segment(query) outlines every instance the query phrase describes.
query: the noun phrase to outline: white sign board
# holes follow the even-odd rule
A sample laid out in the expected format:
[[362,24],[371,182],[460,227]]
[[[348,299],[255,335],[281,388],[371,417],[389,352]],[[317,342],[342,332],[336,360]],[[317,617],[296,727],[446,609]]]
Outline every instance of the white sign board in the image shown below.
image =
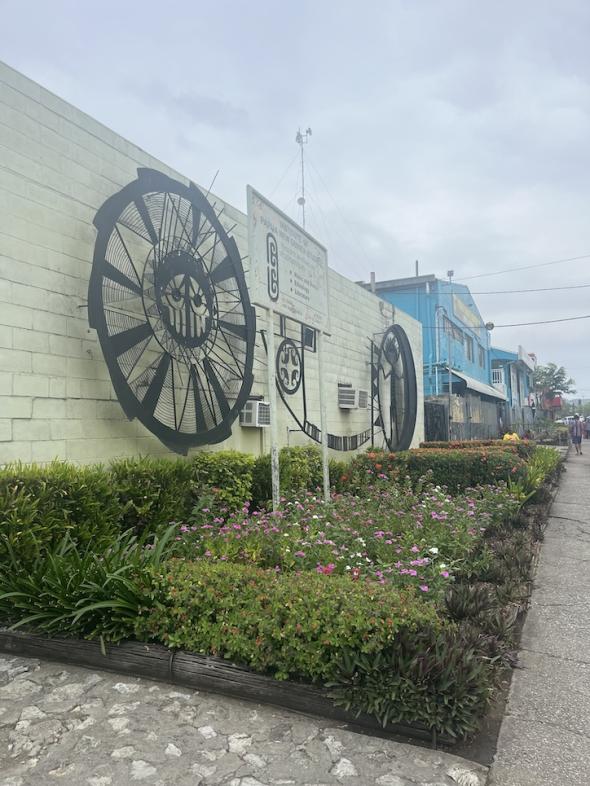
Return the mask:
[[329,332],[328,294],[327,287],[327,250],[294,222],[250,186],[247,187],[248,233],[252,299],[254,303],[322,331]]

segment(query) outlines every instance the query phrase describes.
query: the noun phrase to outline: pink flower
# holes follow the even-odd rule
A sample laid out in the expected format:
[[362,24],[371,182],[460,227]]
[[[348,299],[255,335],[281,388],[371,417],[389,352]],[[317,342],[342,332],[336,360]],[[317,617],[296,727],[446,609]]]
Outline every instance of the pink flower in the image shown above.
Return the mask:
[[415,553],[418,553],[420,550],[418,546],[417,545],[413,545],[410,550]]
[[296,557],[305,557],[305,552],[301,551],[298,551],[294,553],[295,558]]
[[445,570],[443,572],[442,570],[440,575],[445,578],[448,578],[449,576],[449,572]]
[[427,585],[420,585],[420,587],[419,587],[422,592],[428,592],[429,590],[429,586]]

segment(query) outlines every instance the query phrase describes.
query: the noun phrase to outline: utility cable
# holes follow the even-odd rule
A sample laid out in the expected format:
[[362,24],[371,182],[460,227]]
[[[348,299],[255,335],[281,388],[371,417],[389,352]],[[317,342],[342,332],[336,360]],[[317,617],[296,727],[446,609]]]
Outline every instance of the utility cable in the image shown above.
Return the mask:
[[292,159],[285,170],[277,183],[270,193],[268,198],[271,199],[280,186],[284,180],[286,176],[295,162],[299,157],[299,152],[297,152]]
[[[514,290],[482,291],[473,291],[465,292],[457,290],[445,290],[442,294],[455,294],[464,296],[475,295],[521,294],[524,293],[547,292],[559,291],[586,288],[590,287],[590,284],[580,284],[578,285],[572,285],[557,287],[537,288]],[[400,291],[395,289],[391,291],[398,295],[406,295],[414,297],[419,296],[431,296],[431,293],[411,291]]]
[[547,262],[530,265],[527,266],[515,267],[497,271],[467,276],[457,276],[463,280],[469,280],[518,271],[525,270],[569,262],[577,261],[590,258],[590,254],[568,258],[560,259]]

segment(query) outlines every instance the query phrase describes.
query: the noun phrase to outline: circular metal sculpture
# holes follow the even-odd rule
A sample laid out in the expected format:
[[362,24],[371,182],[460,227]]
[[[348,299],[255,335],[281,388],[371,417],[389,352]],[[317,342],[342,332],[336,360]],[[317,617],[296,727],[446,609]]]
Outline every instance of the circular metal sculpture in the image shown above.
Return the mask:
[[280,343],[276,357],[276,378],[281,390],[288,395],[294,395],[298,390],[302,380],[303,370],[303,364],[299,349],[294,341],[290,338],[286,338]]
[[415,428],[417,409],[417,393],[415,368],[410,343],[404,330],[398,324],[389,328],[382,337],[381,344],[377,352],[376,375],[377,398],[379,414],[379,421],[387,447],[391,451],[409,449]]
[[98,232],[89,289],[89,323],[96,330],[117,396],[128,418],[137,418],[166,445],[177,452],[186,453],[189,447],[222,441],[231,435],[231,426],[248,397],[251,388],[256,316],[249,300],[236,240],[228,236],[211,204],[195,185],[186,186],[154,170],[138,169],[138,178],[107,200],[97,212],[94,222]]

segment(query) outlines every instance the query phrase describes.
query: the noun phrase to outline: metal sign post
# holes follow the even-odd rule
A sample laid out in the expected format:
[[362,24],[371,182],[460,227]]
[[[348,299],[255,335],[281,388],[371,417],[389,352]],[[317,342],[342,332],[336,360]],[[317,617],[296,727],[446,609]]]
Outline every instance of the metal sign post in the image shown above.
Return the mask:
[[272,495],[273,511],[277,511],[280,500],[280,481],[277,414],[276,377],[275,364],[274,319],[274,310],[270,307],[267,311],[267,341],[268,363],[268,378],[270,411],[271,465]]
[[329,467],[328,444],[327,417],[325,387],[325,381],[323,359],[323,342],[324,334],[320,330],[317,335],[318,368],[319,374],[320,425],[322,439],[321,443],[322,451],[323,483],[323,490],[324,500],[326,503],[330,502],[330,484]]

